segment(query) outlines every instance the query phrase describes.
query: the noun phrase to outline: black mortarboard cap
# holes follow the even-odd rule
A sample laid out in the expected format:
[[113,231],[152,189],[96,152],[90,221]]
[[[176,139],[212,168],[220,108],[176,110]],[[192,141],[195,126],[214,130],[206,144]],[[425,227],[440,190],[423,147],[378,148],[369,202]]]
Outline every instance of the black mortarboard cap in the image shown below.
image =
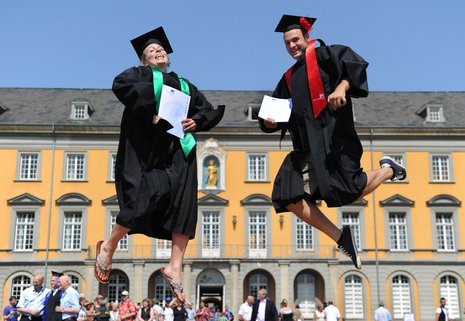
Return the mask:
[[138,56],[141,57],[144,49],[149,45],[153,43],[156,43],[163,47],[164,50],[169,54],[173,52],[172,48],[162,26],[157,28],[142,35],[131,40],[131,43],[135,50]]
[[317,19],[312,17],[305,17],[289,15],[283,15],[277,26],[275,30],[275,32],[286,32],[290,30],[297,29],[306,29],[305,27],[300,24],[300,19],[303,18],[312,26]]
[[63,273],[54,271],[51,271],[52,276],[60,277],[64,275]]

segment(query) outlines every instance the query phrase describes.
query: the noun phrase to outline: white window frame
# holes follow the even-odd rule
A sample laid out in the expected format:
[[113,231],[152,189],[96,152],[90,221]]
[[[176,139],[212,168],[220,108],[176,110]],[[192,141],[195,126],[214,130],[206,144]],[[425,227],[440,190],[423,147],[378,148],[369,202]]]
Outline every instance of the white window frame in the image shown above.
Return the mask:
[[73,274],[67,273],[70,277],[71,285],[76,291],[80,292],[80,279],[77,275]]
[[169,240],[159,239],[155,239],[155,252],[156,258],[170,258],[171,254],[172,242]]
[[[314,241],[315,239],[315,229],[310,225],[305,222],[301,219],[295,216],[296,221],[295,224],[295,250],[298,252],[303,252],[314,251],[315,247]],[[298,246],[301,244],[308,244],[308,246]],[[302,240],[299,240],[299,236],[301,236]]]
[[[267,153],[248,153],[247,156],[247,162],[246,166],[247,170],[247,181],[252,182],[267,182],[268,180],[268,163],[269,159]],[[260,175],[260,164],[257,164],[258,160],[256,160],[252,163],[251,164],[253,156],[254,157],[258,157],[263,158],[263,175]],[[252,168],[256,166],[255,171],[257,173],[252,173]]]
[[[81,251],[83,246],[84,232],[84,215],[83,211],[77,210],[67,210],[69,209],[63,211],[63,219],[62,252],[72,252]],[[65,247],[66,243],[67,231],[66,226],[70,224],[72,228],[71,243],[72,246],[69,248]],[[78,248],[74,248],[74,239],[77,237],[75,229],[75,226],[79,226],[79,244]],[[69,215],[80,215],[80,223],[74,221],[70,222],[66,222]]]
[[[129,235],[125,234],[119,241],[116,248],[116,251],[120,251],[127,252],[129,248]],[[119,209],[115,208],[111,209],[110,207],[108,210],[110,217],[110,222],[109,227],[110,225],[109,235],[110,235],[113,228],[116,224],[116,218],[119,213]]]
[[[386,153],[385,156],[391,157],[394,161],[402,165],[408,171],[406,164],[406,158],[405,154],[401,153]],[[408,175],[406,179],[401,181],[399,180],[391,181],[393,180],[388,180],[388,182],[397,183],[406,183],[404,182],[408,181]]]
[[[13,250],[16,252],[33,252],[34,248],[36,235],[35,234],[35,227],[37,224],[36,219],[36,211],[32,210],[15,210],[16,213],[15,218],[15,229],[13,245]],[[21,243],[24,245],[21,248],[17,247],[18,243],[18,239],[19,235],[18,234],[20,225],[24,227],[25,231],[21,237],[23,239]],[[18,222],[20,215],[32,215],[32,222]],[[32,236],[30,248],[26,248],[25,244],[28,239],[28,231]]]
[[153,280],[154,284],[154,292],[153,297],[155,300],[159,300],[163,301],[166,297],[173,294],[168,284],[161,274],[162,273],[157,273],[154,278]]
[[[436,240],[437,252],[456,252],[456,246],[457,242],[456,241],[455,220],[456,212],[452,210],[440,210],[438,209],[434,211],[434,220],[435,224],[434,225]],[[444,242],[444,247],[442,250],[440,247],[441,242],[439,232],[440,228],[443,232],[447,232],[446,231],[449,227],[452,234],[452,248],[449,247],[450,244],[447,244],[448,238],[444,233],[442,238],[442,242]],[[441,220],[438,225],[438,215],[446,216],[450,216],[450,222],[445,222]]]
[[[460,305],[459,280],[457,277],[447,274],[449,275],[442,275],[439,279],[439,285],[440,297],[444,297],[446,300],[447,309],[449,313],[450,318],[455,320],[460,319],[461,315],[460,311],[461,311]],[[446,282],[442,282],[444,278]],[[456,282],[451,282],[453,280]]]
[[[39,181],[40,179],[41,163],[41,153],[36,151],[22,151],[18,153],[17,172],[16,179],[20,181]],[[27,164],[28,169],[27,172],[29,177],[24,177],[22,172],[23,166],[23,156],[27,156],[25,155],[33,155],[37,156],[36,164],[35,165],[36,167],[34,176],[31,175],[31,166],[32,168],[31,160],[28,160],[28,166]]]
[[[313,319],[313,313],[316,306],[315,302],[316,294],[316,283],[315,276],[308,272],[302,272],[297,275],[294,283],[296,287],[295,292],[296,297],[295,298],[296,302],[299,302],[300,309],[304,318],[302,319]],[[303,297],[298,294],[305,294],[308,293],[308,297]],[[299,282],[299,277],[302,281],[304,282]],[[307,293],[300,293],[305,292]]]
[[391,278],[392,286],[392,291],[393,313],[393,319],[403,319],[405,313],[412,313],[412,308],[411,287],[410,280],[407,276],[399,274]]
[[253,118],[253,109],[255,108],[259,108],[260,106],[260,104],[252,103],[248,105],[247,106],[247,120],[250,121],[258,122],[258,116],[257,118]]
[[[248,214],[247,217],[247,222],[248,246],[249,258],[266,258],[268,255],[267,251],[268,249],[268,241],[272,236],[267,234],[269,234],[268,227],[269,224],[268,219],[268,210],[263,208],[261,209],[247,209]],[[264,231],[264,240],[263,244],[258,238],[254,243],[252,237],[252,231],[258,232],[257,233],[261,239],[261,231]],[[264,218],[264,222],[252,222],[252,220],[256,221],[255,216],[258,216]]]
[[[257,297],[259,289],[264,289],[268,290],[269,277],[264,273],[260,271],[254,271],[256,272],[249,276],[248,283],[249,287],[248,291],[249,295],[251,295],[255,297]],[[258,280],[258,281],[252,283],[252,278],[257,276]],[[262,282],[261,277],[264,277],[264,280],[266,280],[266,282]]]
[[[73,102],[72,105],[70,118],[76,120],[84,120],[89,119],[89,104],[86,102]],[[79,117],[78,116],[79,113],[79,116],[82,114],[82,117]],[[82,112],[81,110],[82,107]]]
[[[33,279],[34,278],[30,276],[25,274],[16,274],[11,280],[10,296],[14,296],[19,300],[20,295],[24,290],[33,285],[32,283]],[[16,278],[20,278],[20,283],[15,284],[15,279],[18,279]],[[29,279],[29,282],[25,282],[25,278]]]
[[[201,234],[202,241],[201,245],[202,249],[202,257],[216,258],[220,257],[221,248],[221,244],[222,230],[221,232],[222,218],[221,211],[217,210],[211,210],[205,209],[201,211],[201,217],[202,221],[201,228],[202,229]],[[217,221],[211,220],[216,217]]]
[[[87,157],[87,153],[85,152],[65,152],[64,158],[63,179],[65,181],[86,181],[87,179],[87,166],[88,162]],[[82,156],[83,158],[82,173],[83,171],[82,178],[78,178],[76,172],[74,175],[70,175],[69,169],[68,164],[69,166],[69,160],[71,156]],[[74,171],[77,172],[78,168],[76,163],[74,166]]]
[[[344,277],[344,291],[345,315],[347,319],[364,319],[364,299],[363,278],[355,274],[351,274]],[[361,301],[357,301],[357,296],[359,296]]]
[[[110,276],[110,278],[108,286],[108,300],[113,302],[122,300],[121,299],[121,292],[125,290],[128,290],[129,285],[129,281],[128,276],[121,272],[116,272]],[[124,282],[121,281],[124,280]]]
[[115,172],[116,158],[116,153],[112,152],[109,153],[108,164],[108,180],[109,182],[113,182],[115,181],[115,177],[116,171]]
[[[430,164],[431,164],[430,168],[431,182],[453,182],[452,160],[451,155],[447,154],[431,154],[430,157]],[[435,171],[435,163],[436,158],[437,160],[442,159],[437,165],[438,169],[436,174]],[[443,170],[444,166],[447,166],[446,170]],[[449,177],[443,177],[447,175]]]
[[[388,218],[390,247],[390,251],[404,252],[409,250],[408,225],[407,213],[404,211],[388,211]],[[405,240],[405,247],[402,247],[401,243],[404,236]],[[399,245],[396,247],[393,246],[394,237],[395,237],[395,241]],[[399,220],[399,216],[403,216],[403,222]],[[394,222],[390,219],[395,216]],[[404,231],[401,231],[403,227]]]
[[[361,214],[359,210],[356,210],[344,209],[342,210],[341,211],[341,221],[343,226],[352,226],[352,230],[358,253],[362,251],[361,229]],[[357,216],[357,221],[355,222],[353,217],[351,217],[355,215]],[[346,220],[348,215],[350,215],[350,219]]]
[[430,105],[428,106],[427,107],[427,112],[426,119],[424,119],[428,122],[444,122],[445,120],[443,110],[443,106],[441,105]]

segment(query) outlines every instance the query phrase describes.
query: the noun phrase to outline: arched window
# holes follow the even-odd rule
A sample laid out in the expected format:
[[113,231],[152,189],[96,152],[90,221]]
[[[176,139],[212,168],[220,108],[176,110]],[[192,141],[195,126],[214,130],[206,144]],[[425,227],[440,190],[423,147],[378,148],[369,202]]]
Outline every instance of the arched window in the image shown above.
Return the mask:
[[265,274],[257,273],[250,276],[249,287],[249,293],[256,298],[257,298],[258,292],[260,289],[267,289],[268,282],[268,278]]
[[70,274],[69,274],[71,281],[71,285],[76,291],[80,292],[80,285],[79,278],[77,276]]
[[109,301],[120,301],[121,297],[120,296],[122,291],[127,289],[128,291],[129,287],[127,276],[121,273],[115,273],[110,276],[108,287],[108,297]]
[[451,275],[447,275],[440,278],[440,297],[444,297],[446,300],[446,305],[450,314],[450,318],[455,319],[460,318],[459,296],[457,279]]
[[173,296],[172,292],[169,286],[166,281],[161,274],[162,273],[157,273],[157,274],[154,279],[154,290],[155,288],[154,299],[157,300],[163,300],[168,296]]
[[11,292],[11,296],[16,296],[14,297],[19,298],[23,290],[33,285],[32,284],[31,278],[26,275],[19,275],[14,278],[12,282]]
[[316,291],[315,282],[315,278],[312,274],[308,273],[301,273],[296,277],[295,282],[295,301],[299,305],[304,317],[309,318],[313,318],[313,312],[315,308],[315,301]]
[[392,278],[392,293],[393,311],[394,319],[403,319],[405,313],[412,313],[411,303],[410,279],[403,275],[397,275]]
[[362,280],[360,276],[354,275],[350,275],[345,278],[344,283],[344,292],[345,310],[346,318],[364,318],[364,312],[363,308],[364,304],[363,295]]

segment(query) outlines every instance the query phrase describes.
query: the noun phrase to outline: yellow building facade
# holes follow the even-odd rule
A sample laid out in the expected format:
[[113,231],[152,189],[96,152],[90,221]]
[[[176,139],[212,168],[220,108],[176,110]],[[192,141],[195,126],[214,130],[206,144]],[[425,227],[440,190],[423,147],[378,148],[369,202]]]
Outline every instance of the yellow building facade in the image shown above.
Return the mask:
[[[207,133],[199,133],[197,150],[199,187],[198,224],[196,238],[189,243],[183,267],[183,281],[186,294],[194,302],[204,299],[216,306],[229,305],[235,314],[248,294],[255,294],[264,287],[277,304],[284,298],[300,307],[309,319],[316,303],[331,300],[338,306],[345,320],[371,320],[379,302],[383,301],[396,320],[413,313],[415,320],[432,320],[440,297],[446,297],[449,309],[455,318],[463,318],[465,276],[465,221],[461,202],[465,195],[465,138],[464,93],[372,93],[369,98],[354,103],[356,126],[364,148],[362,163],[364,170],[377,169],[380,157],[390,155],[407,166],[408,176],[406,182],[387,182],[362,200],[341,208],[326,208],[324,201],[318,206],[337,226],[352,225],[363,264],[362,270],[356,270],[348,259],[337,252],[336,245],[329,237],[303,223],[290,213],[275,214],[270,198],[274,178],[284,158],[292,148],[288,138],[279,143],[279,134],[263,134],[258,128],[254,113],[265,92],[211,92],[205,94],[212,103],[226,105],[225,117],[218,127]],[[117,148],[122,107],[108,90],[35,89],[0,89],[0,218],[3,226],[0,235],[0,279],[2,304],[6,305],[10,295],[19,295],[24,288],[31,285],[33,274],[60,270],[71,275],[74,286],[89,298],[102,294],[110,300],[117,300],[124,288],[137,303],[146,297],[162,299],[171,294],[159,271],[169,261],[170,243],[135,234],[121,240],[114,258],[110,285],[99,285],[93,276],[96,242],[108,237],[118,211],[114,182],[114,158]]]

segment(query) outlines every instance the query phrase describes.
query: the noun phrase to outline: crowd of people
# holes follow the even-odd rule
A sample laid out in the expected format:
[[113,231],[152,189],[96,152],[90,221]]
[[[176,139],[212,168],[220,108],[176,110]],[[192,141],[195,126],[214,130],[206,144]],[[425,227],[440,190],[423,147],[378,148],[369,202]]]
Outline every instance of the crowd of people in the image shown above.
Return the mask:
[[[151,299],[147,298],[136,304],[130,298],[129,293],[126,289],[120,293],[120,301],[110,301],[100,294],[91,301],[71,286],[71,281],[68,275],[53,271],[49,289],[43,286],[44,278],[41,274],[34,275],[32,286],[23,290],[18,301],[14,295],[9,298],[9,303],[3,310],[3,321],[235,321],[304,321],[303,315],[298,304],[293,307],[289,305],[286,299],[281,300],[279,310],[272,300],[268,298],[266,289],[258,290],[257,299],[250,294],[244,303],[240,305],[236,317],[227,304],[223,311],[211,303],[207,306],[204,300],[200,300],[197,310],[189,300],[182,301],[168,296],[162,300]],[[343,319],[339,310],[331,301],[318,303],[310,320],[317,321],[342,321]],[[441,298],[435,316],[435,321],[448,321],[452,320],[446,307],[446,298]],[[374,316],[375,321],[392,321],[392,316],[381,301],[375,311]]]

